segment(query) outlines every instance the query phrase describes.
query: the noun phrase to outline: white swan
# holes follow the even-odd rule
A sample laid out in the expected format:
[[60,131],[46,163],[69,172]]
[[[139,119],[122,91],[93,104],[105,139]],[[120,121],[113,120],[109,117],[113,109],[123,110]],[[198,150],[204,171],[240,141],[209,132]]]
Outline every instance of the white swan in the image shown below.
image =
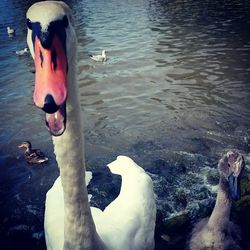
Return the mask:
[[90,55],[90,58],[95,61],[99,62],[103,62],[107,61],[106,50],[102,50],[102,54],[100,55]]
[[122,176],[122,186],[119,196],[103,211],[96,208],[90,208],[86,186],[83,141],[78,89],[75,73],[76,69],[76,50],[77,44],[71,11],[65,3],[54,1],[46,1],[33,4],[27,12],[27,24],[28,28],[27,41],[31,54],[34,59],[36,69],[35,80],[35,87],[33,97],[36,106],[44,110],[46,114],[46,125],[52,136],[56,157],[60,171],[60,177],[46,195],[45,226],[46,242],[48,249],[113,249],[125,250],[154,249],[154,234],[156,211],[152,182],[150,178],[143,169],[136,165],[130,158],[122,156],[109,165],[111,171]]
[[245,165],[243,156],[235,151],[230,151],[222,157],[218,164],[218,168],[220,175],[219,187],[215,206],[211,215],[210,218],[206,218],[200,221],[195,227],[192,232],[192,236],[189,245],[191,250],[228,250],[232,249],[237,250],[241,249],[239,245],[240,235],[240,231],[238,227],[230,221],[230,215],[232,199],[236,200],[240,198],[240,175]]

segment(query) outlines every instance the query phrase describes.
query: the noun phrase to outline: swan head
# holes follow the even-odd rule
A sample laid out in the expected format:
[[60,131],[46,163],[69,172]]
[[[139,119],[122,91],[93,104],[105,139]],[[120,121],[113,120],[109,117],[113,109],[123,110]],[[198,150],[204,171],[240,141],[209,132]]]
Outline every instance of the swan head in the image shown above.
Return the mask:
[[232,150],[233,151],[228,151],[222,158],[219,162],[218,167],[221,178],[225,179],[228,183],[229,191],[229,195],[231,199],[236,200],[240,199],[241,194],[240,191],[240,181],[241,173],[242,173],[245,166],[245,163],[244,158],[241,154],[236,151]]
[[45,1],[33,4],[28,10],[26,15],[27,19],[27,41],[30,52],[34,60],[35,66],[35,84],[33,96],[33,100],[36,106],[41,109],[46,113],[46,124],[50,133],[55,136],[59,136],[65,131],[66,125],[66,115],[67,87],[68,66],[75,52],[76,44],[76,38],[73,26],[72,16],[70,8],[65,3],[56,1]]

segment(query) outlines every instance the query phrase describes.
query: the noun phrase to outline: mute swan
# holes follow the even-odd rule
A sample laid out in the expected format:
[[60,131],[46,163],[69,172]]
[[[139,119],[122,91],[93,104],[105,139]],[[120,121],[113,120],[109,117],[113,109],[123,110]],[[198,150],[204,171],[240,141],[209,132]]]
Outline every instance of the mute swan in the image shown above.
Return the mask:
[[244,159],[242,155],[235,151],[228,151],[220,160],[218,164],[218,169],[220,174],[220,178],[218,192],[215,206],[211,215],[210,218],[206,218],[200,221],[195,227],[192,232],[192,236],[190,242],[190,250],[237,250],[241,249],[239,245],[240,236],[240,232],[239,228],[230,221],[230,214],[232,199],[236,200],[240,198],[240,175],[245,166]]
[[32,149],[32,146],[30,141],[24,141],[17,147],[22,148],[26,148],[24,157],[26,161],[30,164],[39,164],[44,163],[48,161],[48,159],[40,150],[36,149]]
[[27,12],[27,25],[28,29],[27,42],[34,61],[36,70],[35,77],[35,85],[33,99],[36,106],[44,110],[46,114],[46,124],[49,131],[52,135],[54,149],[60,172],[60,180],[47,193],[45,213],[45,232],[47,249],[91,249],[96,250],[101,249],[134,250],[154,248],[154,234],[156,211],[155,201],[153,192],[152,181],[148,175],[128,157],[120,156],[109,166],[113,172],[122,175],[122,186],[119,196],[103,211],[96,208],[90,208],[86,186],[83,141],[78,89],[76,78],[76,51],[77,43],[71,11],[65,3],[54,1],[46,1],[33,4]]
[[90,58],[95,61],[99,62],[103,62],[107,61],[106,51],[104,50],[102,50],[102,54],[100,55],[90,55]]

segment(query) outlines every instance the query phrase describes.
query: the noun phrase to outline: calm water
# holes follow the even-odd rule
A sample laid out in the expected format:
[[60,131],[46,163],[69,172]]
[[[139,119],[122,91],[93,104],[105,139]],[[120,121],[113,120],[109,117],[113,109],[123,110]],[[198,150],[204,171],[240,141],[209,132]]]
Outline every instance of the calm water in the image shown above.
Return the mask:
[[[94,172],[94,178],[90,190],[94,195],[93,204],[103,208],[112,200],[119,190],[119,177],[112,178],[104,166],[120,154],[125,154],[131,157],[151,174],[154,182],[158,208],[164,220],[176,214],[189,213],[194,220],[200,215],[199,208],[213,203],[215,195],[213,186],[208,185],[204,177],[208,170],[215,169],[218,157],[229,148],[237,148],[247,155],[250,150],[250,32],[250,2],[246,1],[153,1],[148,0],[128,1],[96,1],[77,0],[68,2],[74,13],[79,44],[78,48],[80,99],[84,117],[86,148],[86,159],[88,168]],[[26,27],[25,12],[34,1],[13,1],[1,0],[0,8],[0,165],[0,245],[4,244],[4,249],[14,249],[20,243],[24,249],[44,249],[43,232],[43,214],[45,195],[58,174],[50,136],[45,129],[44,114],[33,106],[32,96],[34,77],[32,60],[29,56],[17,57],[14,51],[26,48]],[[16,147],[22,140],[29,140],[49,156],[49,163],[43,166],[28,166],[21,157],[23,153]],[[105,64],[90,61],[88,54],[99,53],[106,48],[109,59]],[[16,37],[7,37],[6,26],[13,26],[16,30]],[[185,196],[185,202],[180,202],[180,193]],[[113,197],[107,198],[111,190]],[[110,191],[110,181],[114,184]],[[157,243],[157,249],[163,248]],[[202,199],[196,194],[203,194]]]

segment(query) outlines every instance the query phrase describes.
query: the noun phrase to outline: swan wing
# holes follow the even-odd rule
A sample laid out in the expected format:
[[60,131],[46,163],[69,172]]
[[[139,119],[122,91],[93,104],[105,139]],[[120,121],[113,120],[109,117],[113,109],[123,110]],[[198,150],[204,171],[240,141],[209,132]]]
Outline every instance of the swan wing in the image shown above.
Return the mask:
[[[154,234],[156,211],[155,199],[153,189],[152,181],[148,174],[143,169],[137,165],[129,158],[119,157],[111,166],[117,165],[117,168],[121,167],[120,171],[123,171],[122,175],[122,184],[120,193],[117,198],[106,207],[104,211],[91,206],[91,210],[98,234],[101,237],[108,249],[139,250],[154,249]],[[63,191],[60,177],[58,177],[51,189],[47,193],[46,199],[45,220],[45,231],[47,248],[55,250],[63,249],[64,233],[64,210]],[[92,176],[91,172],[86,172],[85,182],[89,184]]]
[[135,250],[144,249],[154,249],[154,233],[156,214],[155,196],[154,196],[152,180],[147,173],[130,158],[123,156],[119,156],[116,160],[109,165],[113,172],[120,173],[122,177],[122,184],[120,193],[118,197],[106,207],[102,213],[93,214],[98,233],[106,244],[111,249],[124,249],[122,250],[131,249]]

